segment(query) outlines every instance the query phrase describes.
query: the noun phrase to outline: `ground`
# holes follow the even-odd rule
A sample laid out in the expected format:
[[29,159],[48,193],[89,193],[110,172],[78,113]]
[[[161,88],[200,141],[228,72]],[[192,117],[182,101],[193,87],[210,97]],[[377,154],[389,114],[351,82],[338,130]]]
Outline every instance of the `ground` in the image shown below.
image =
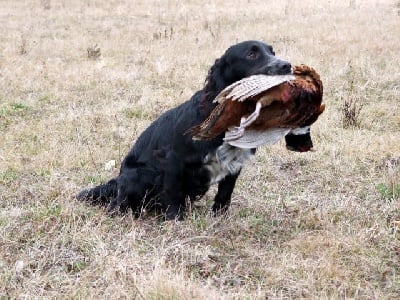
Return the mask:
[[[4,0],[0,14],[0,298],[171,299],[346,299],[398,299],[400,295],[400,141],[400,1],[327,1],[255,0],[223,1],[193,0],[81,1],[41,0],[16,1]],[[235,189],[229,215],[212,218],[209,213],[215,189],[189,211],[185,222],[162,222],[151,216],[136,220],[129,214],[110,218],[101,208],[77,202],[73,197],[80,189],[103,182],[118,173],[118,165],[139,134],[162,112],[184,101],[203,86],[207,70],[229,45],[248,39],[262,40],[273,45],[277,55],[296,64],[304,63],[314,67],[321,75],[324,85],[324,98],[327,108],[312,130],[316,152],[299,154],[287,151],[283,142],[259,150],[254,160],[247,165]],[[110,162],[116,160],[115,169]]]

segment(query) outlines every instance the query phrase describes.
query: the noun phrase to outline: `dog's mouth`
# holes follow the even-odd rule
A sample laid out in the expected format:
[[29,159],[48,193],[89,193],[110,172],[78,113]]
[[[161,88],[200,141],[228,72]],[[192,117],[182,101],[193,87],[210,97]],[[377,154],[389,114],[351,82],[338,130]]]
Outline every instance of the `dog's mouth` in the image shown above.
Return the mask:
[[284,68],[277,66],[265,65],[265,66],[258,68],[249,74],[249,76],[256,75],[267,75],[271,76],[280,75],[290,75],[294,74],[294,69],[291,65],[290,68]]
[[266,75],[272,75],[270,76],[281,75],[292,75],[294,71],[292,67],[287,71],[288,70],[283,70],[272,68],[274,69],[268,69],[266,73]]

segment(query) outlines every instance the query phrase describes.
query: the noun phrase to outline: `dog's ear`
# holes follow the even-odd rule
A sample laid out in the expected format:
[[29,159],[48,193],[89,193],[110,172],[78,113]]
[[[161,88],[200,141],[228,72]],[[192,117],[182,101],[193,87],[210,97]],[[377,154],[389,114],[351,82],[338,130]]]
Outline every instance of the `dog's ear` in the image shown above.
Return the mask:
[[208,74],[205,81],[205,90],[206,94],[211,96],[213,98],[222,90],[227,86],[227,84],[224,79],[224,74],[226,66],[227,65],[223,56],[220,58],[215,60],[213,66],[209,69]]
[[157,162],[161,164],[165,164],[167,161],[167,151],[168,151],[166,147],[162,147],[161,149],[157,149],[153,150],[153,157]]

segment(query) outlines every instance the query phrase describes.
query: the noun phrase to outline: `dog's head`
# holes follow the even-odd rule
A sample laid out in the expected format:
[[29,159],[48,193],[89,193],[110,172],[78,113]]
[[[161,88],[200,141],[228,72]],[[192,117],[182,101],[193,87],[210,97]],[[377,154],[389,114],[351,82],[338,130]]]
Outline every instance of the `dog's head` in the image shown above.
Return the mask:
[[258,74],[273,75],[283,75],[292,73],[292,67],[290,63],[275,56],[272,46],[259,41],[245,41],[232,46],[226,50],[222,57],[216,60],[214,65],[211,67],[206,80],[206,89],[214,94],[218,93],[227,86],[239,80],[249,76]]

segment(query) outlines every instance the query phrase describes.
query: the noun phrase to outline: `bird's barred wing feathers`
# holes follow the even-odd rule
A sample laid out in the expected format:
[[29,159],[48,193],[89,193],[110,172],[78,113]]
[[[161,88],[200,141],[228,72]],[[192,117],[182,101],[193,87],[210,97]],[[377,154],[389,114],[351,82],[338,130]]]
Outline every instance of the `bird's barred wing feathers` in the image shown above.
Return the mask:
[[[237,138],[234,131],[228,130],[225,134],[224,141],[232,146],[241,148],[246,149],[256,148],[260,146],[267,145],[271,145],[276,143],[291,131],[291,128],[282,128],[276,127],[278,128],[270,128],[264,131],[248,130],[244,131],[244,133],[241,137]],[[234,136],[232,139],[232,132]]]
[[253,97],[284,82],[286,82],[295,79],[295,75],[276,75],[272,76],[268,75],[252,75],[254,76],[247,77],[232,84],[226,88],[215,98],[214,102],[223,103],[226,99],[230,99],[234,101],[244,101],[249,98]]

